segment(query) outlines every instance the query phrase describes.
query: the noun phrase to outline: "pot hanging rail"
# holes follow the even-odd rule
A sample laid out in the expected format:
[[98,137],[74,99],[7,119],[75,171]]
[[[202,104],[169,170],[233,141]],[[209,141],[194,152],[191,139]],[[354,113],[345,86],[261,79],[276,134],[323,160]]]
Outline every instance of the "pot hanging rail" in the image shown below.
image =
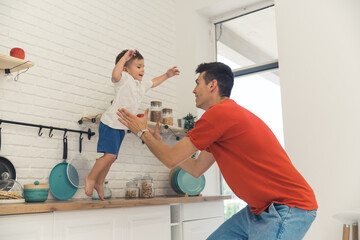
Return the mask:
[[11,121],[0,119],[0,151],[1,149],[1,124],[3,123],[19,125],[27,126],[31,127],[35,127],[39,128],[38,136],[42,136],[42,129],[50,129],[49,134],[50,139],[53,135],[52,132],[53,130],[64,131],[64,137],[66,133],[67,132],[74,132],[82,134],[87,134],[90,141],[91,137],[95,135],[95,132],[92,132],[90,128],[86,131],[77,130],[64,128],[60,128],[51,126],[47,126],[35,124],[26,123],[22,122]]

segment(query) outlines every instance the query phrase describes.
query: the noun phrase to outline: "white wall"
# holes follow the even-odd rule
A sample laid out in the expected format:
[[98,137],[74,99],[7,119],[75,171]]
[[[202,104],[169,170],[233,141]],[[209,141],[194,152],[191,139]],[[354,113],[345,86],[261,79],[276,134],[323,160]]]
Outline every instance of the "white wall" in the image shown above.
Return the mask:
[[342,224],[333,218],[334,214],[344,210],[359,208],[360,192],[359,172],[360,168],[360,114],[359,110],[360,98],[359,92],[360,88],[359,78],[360,74],[360,2],[356,0],[329,0],[311,1],[275,1],[278,38],[279,59],[284,121],[284,131],[287,151],[295,165],[314,189],[319,205],[318,216],[305,239],[341,239],[341,232]]
[[[26,53],[26,59],[34,62],[35,66],[20,76],[19,81],[15,82],[11,79],[0,78],[0,119],[46,125],[64,128],[91,130],[96,132],[96,136],[89,141],[84,136],[83,145],[83,152],[93,163],[101,154],[96,154],[97,133],[98,124],[88,123],[79,126],[77,122],[82,116],[92,115],[101,113],[109,106],[114,94],[110,76],[117,54],[122,50],[128,48],[137,48],[145,58],[145,77],[150,79],[163,73],[176,63],[175,24],[175,3],[171,0],[141,0],[130,1],[83,0],[47,1],[3,0],[0,7],[0,53],[8,55],[12,47],[22,47]],[[2,146],[0,154],[13,162],[17,171],[17,180],[23,184],[39,180],[46,183],[52,167],[62,161],[62,138],[63,132],[55,131],[52,138],[48,138],[48,130],[44,130],[43,137],[37,137],[38,129],[2,123]],[[155,178],[156,195],[175,194],[170,188],[168,181],[168,171],[133,134],[127,134],[120,151],[120,157],[112,167],[107,179],[115,197],[123,197],[125,182],[136,176],[149,173]],[[180,76],[167,81],[147,94],[140,107],[142,111],[149,106],[151,100],[161,100],[164,107],[174,108],[176,117],[177,99],[176,94],[177,82]],[[68,156],[70,160],[78,152],[78,134],[68,132],[69,150]],[[82,189],[76,193],[75,198],[86,197]],[[174,144],[176,140],[170,137],[167,143]]]

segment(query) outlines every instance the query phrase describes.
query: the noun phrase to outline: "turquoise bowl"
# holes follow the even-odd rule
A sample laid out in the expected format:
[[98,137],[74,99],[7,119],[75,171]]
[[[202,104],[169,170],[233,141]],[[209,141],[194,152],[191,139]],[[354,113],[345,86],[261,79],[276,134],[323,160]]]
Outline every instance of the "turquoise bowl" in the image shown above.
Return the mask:
[[49,184],[45,183],[39,183],[39,181],[35,181],[34,184],[25,184],[24,187],[23,196],[26,202],[43,202],[47,200],[49,191]]
[[49,189],[24,189],[23,194],[24,198],[26,202],[42,202],[46,201],[48,197]]

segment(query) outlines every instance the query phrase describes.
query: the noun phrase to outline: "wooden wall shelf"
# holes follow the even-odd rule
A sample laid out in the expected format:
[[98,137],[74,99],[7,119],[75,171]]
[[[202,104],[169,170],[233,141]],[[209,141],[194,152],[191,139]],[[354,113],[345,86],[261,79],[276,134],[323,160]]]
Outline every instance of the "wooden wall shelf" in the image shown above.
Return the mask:
[[[6,55],[2,54],[0,54],[0,74],[7,74],[15,72],[32,67],[35,65],[34,63],[30,61],[24,60]],[[7,69],[8,71],[8,72],[6,71]]]
[[[168,125],[166,125],[162,123],[160,123],[160,133],[163,134],[172,134],[172,133],[180,137],[181,136],[185,136],[186,134],[186,129],[180,127]],[[98,114],[96,115],[95,115],[83,117],[79,120],[79,124],[83,124],[81,123],[85,122],[100,123],[101,115],[103,114]],[[148,121],[148,127],[154,130],[156,125],[156,122],[154,122]]]

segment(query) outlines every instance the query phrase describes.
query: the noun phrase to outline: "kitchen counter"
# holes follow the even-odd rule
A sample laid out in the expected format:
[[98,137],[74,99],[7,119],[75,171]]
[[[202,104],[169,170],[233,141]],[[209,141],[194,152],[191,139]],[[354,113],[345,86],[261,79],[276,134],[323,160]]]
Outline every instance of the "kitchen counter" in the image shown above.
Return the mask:
[[177,203],[191,203],[198,202],[217,201],[222,200],[231,199],[231,196],[195,196],[191,197],[181,196],[165,196],[161,197],[136,199],[114,198],[105,201],[86,199],[77,199],[61,201],[59,200],[48,200],[44,202],[40,203],[31,203],[1,204],[0,209],[0,215],[22,214],[31,213],[39,213],[59,211],[84,210],[95,209],[128,207],[161,205]]

